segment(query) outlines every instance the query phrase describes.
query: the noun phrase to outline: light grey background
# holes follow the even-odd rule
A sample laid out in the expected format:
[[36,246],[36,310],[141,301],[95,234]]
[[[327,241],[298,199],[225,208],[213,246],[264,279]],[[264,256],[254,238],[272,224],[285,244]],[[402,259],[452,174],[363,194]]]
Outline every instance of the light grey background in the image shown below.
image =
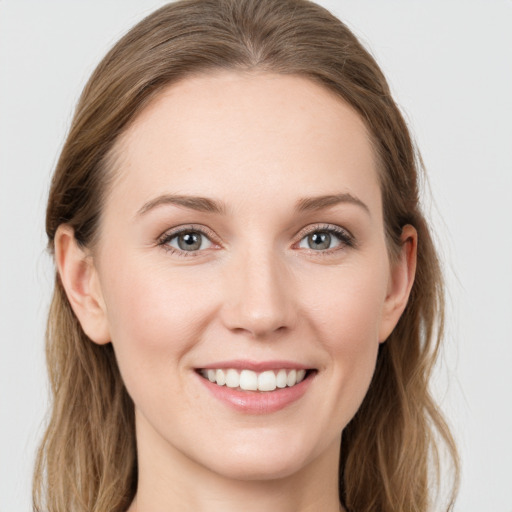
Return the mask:
[[[433,384],[456,434],[462,457],[462,486],[456,511],[470,512],[512,512],[510,489],[512,482],[512,99],[512,1],[508,0],[379,0],[324,0],[319,2],[336,13],[362,38],[382,66],[420,146],[429,173],[431,194],[426,194],[425,206],[432,218],[446,268],[449,292],[448,327],[445,354]],[[0,0],[0,471],[0,512],[30,511],[30,482],[34,455],[47,403],[43,347],[44,323],[53,279],[51,262],[45,254],[44,211],[50,176],[71,118],[72,110],[85,80],[108,48],[134,23],[165,2],[154,0]]]

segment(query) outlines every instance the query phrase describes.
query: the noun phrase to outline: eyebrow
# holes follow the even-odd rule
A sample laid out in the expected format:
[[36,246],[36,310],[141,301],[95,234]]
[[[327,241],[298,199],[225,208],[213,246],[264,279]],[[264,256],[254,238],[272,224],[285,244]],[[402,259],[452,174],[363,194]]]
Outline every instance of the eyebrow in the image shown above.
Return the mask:
[[302,212],[319,210],[340,204],[345,203],[357,205],[363,209],[370,215],[370,210],[366,204],[358,198],[349,193],[340,193],[342,194],[326,195],[300,199],[296,204],[297,211]]
[[164,194],[145,203],[139,211],[137,215],[142,215],[155,208],[162,205],[175,205],[202,212],[213,213],[224,215],[226,212],[226,207],[222,202],[203,197],[196,196],[180,195]]
[[[180,206],[197,211],[225,215],[227,211],[226,205],[222,202],[205,197],[184,195],[163,194],[145,203],[136,215],[140,216],[159,206],[166,205],[173,205]],[[370,210],[366,204],[356,197],[348,193],[340,193],[342,194],[326,195],[303,198],[297,201],[295,207],[296,211],[301,212],[305,212],[319,210],[345,203],[357,205],[370,214]]]

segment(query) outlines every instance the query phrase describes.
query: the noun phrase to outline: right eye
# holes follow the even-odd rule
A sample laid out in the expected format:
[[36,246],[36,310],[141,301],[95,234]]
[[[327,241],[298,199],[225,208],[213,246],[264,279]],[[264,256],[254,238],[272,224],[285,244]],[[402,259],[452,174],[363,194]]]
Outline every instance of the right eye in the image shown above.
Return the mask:
[[191,255],[194,253],[211,248],[213,244],[209,237],[204,233],[195,229],[183,229],[181,230],[166,234],[160,241],[159,244],[168,250],[184,256]]

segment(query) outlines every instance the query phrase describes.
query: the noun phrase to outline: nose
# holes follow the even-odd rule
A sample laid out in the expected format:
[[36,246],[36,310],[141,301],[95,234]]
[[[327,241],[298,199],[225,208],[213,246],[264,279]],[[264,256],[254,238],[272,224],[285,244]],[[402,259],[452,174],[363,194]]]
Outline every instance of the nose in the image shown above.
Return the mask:
[[242,254],[226,269],[224,302],[222,310],[222,319],[225,326],[233,332],[244,333],[259,339],[267,338],[290,329],[294,326],[297,317],[293,297],[293,275],[284,261],[270,251],[259,251]]

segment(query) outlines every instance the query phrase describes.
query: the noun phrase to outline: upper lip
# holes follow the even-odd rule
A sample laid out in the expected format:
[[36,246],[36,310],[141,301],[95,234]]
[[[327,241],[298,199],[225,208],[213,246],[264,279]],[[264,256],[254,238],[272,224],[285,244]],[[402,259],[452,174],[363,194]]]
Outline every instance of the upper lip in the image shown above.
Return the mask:
[[198,369],[236,369],[241,370],[246,369],[258,372],[262,372],[268,370],[291,369],[302,369],[307,370],[313,367],[306,365],[294,361],[284,360],[255,361],[253,360],[238,360],[231,360],[215,362],[202,366],[198,367]]

